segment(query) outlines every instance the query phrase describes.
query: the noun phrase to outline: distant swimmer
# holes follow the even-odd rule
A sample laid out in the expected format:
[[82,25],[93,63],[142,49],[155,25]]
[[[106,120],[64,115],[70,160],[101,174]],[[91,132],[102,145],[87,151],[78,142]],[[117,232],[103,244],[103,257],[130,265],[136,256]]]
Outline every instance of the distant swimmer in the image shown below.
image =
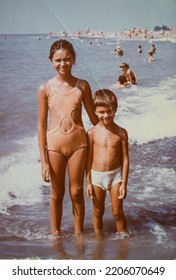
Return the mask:
[[140,45],[139,44],[137,52],[140,54],[142,53],[142,46]]
[[152,43],[151,50],[150,51],[154,53],[155,53],[156,49],[155,45],[153,44]]
[[120,66],[121,71],[124,76],[125,74],[128,83],[131,84],[137,84],[137,77],[135,73],[130,69],[128,64],[126,63],[121,63]]
[[117,84],[116,82],[117,87],[122,88],[124,88],[128,86],[128,83],[125,75],[120,75],[118,78]]
[[154,62],[155,60],[155,58],[153,56],[153,52],[151,51],[149,51],[148,54],[149,55],[148,62]]
[[117,46],[114,51],[115,53],[116,54],[120,56],[124,55],[123,54],[123,51],[120,46]]

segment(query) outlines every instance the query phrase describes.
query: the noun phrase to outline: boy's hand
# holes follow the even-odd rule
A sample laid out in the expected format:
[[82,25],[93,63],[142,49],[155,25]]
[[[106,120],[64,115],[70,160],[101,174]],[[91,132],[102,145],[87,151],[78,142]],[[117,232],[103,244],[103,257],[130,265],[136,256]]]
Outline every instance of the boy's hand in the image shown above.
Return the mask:
[[41,172],[43,181],[48,182],[50,182],[49,165],[50,164],[42,164]]
[[127,189],[125,185],[123,184],[121,184],[119,188],[119,194],[118,199],[125,199],[127,194]]
[[93,189],[91,184],[87,184],[86,189],[86,193],[89,199],[93,199]]

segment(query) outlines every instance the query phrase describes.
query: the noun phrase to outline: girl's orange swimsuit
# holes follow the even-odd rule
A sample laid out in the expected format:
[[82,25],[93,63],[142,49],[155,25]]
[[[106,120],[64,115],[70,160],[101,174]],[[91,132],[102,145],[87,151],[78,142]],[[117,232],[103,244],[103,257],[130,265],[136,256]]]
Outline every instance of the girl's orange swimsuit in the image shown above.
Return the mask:
[[79,79],[74,87],[66,93],[59,92],[54,85],[50,79],[51,89],[52,89],[48,97],[48,104],[50,115],[50,126],[52,125],[53,128],[47,132],[47,150],[57,152],[63,156],[67,159],[76,151],[82,148],[87,146],[87,138],[85,130],[82,124],[81,116],[82,110],[82,99],[83,99],[81,90],[78,87]]

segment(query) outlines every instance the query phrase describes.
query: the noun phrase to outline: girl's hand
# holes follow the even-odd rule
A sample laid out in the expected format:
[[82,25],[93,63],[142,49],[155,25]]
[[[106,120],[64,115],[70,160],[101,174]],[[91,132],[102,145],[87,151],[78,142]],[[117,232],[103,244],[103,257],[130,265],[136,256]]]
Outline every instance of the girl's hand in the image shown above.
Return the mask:
[[42,176],[43,181],[48,182],[50,182],[50,177],[49,168],[49,164],[42,164],[41,174]]

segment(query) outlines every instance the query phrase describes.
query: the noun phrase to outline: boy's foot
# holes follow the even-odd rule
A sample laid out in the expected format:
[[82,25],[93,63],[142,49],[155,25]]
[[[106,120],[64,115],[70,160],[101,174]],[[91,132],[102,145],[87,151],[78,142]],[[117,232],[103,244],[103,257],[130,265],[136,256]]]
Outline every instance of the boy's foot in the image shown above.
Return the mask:
[[95,232],[95,236],[98,238],[102,238],[106,235],[105,234],[103,230],[99,230]]
[[56,240],[61,238],[61,235],[59,231],[57,231],[52,235],[55,240],[56,238]]
[[118,232],[116,233],[116,237],[119,239],[123,239],[130,238],[130,236],[129,232],[121,231],[123,232]]

